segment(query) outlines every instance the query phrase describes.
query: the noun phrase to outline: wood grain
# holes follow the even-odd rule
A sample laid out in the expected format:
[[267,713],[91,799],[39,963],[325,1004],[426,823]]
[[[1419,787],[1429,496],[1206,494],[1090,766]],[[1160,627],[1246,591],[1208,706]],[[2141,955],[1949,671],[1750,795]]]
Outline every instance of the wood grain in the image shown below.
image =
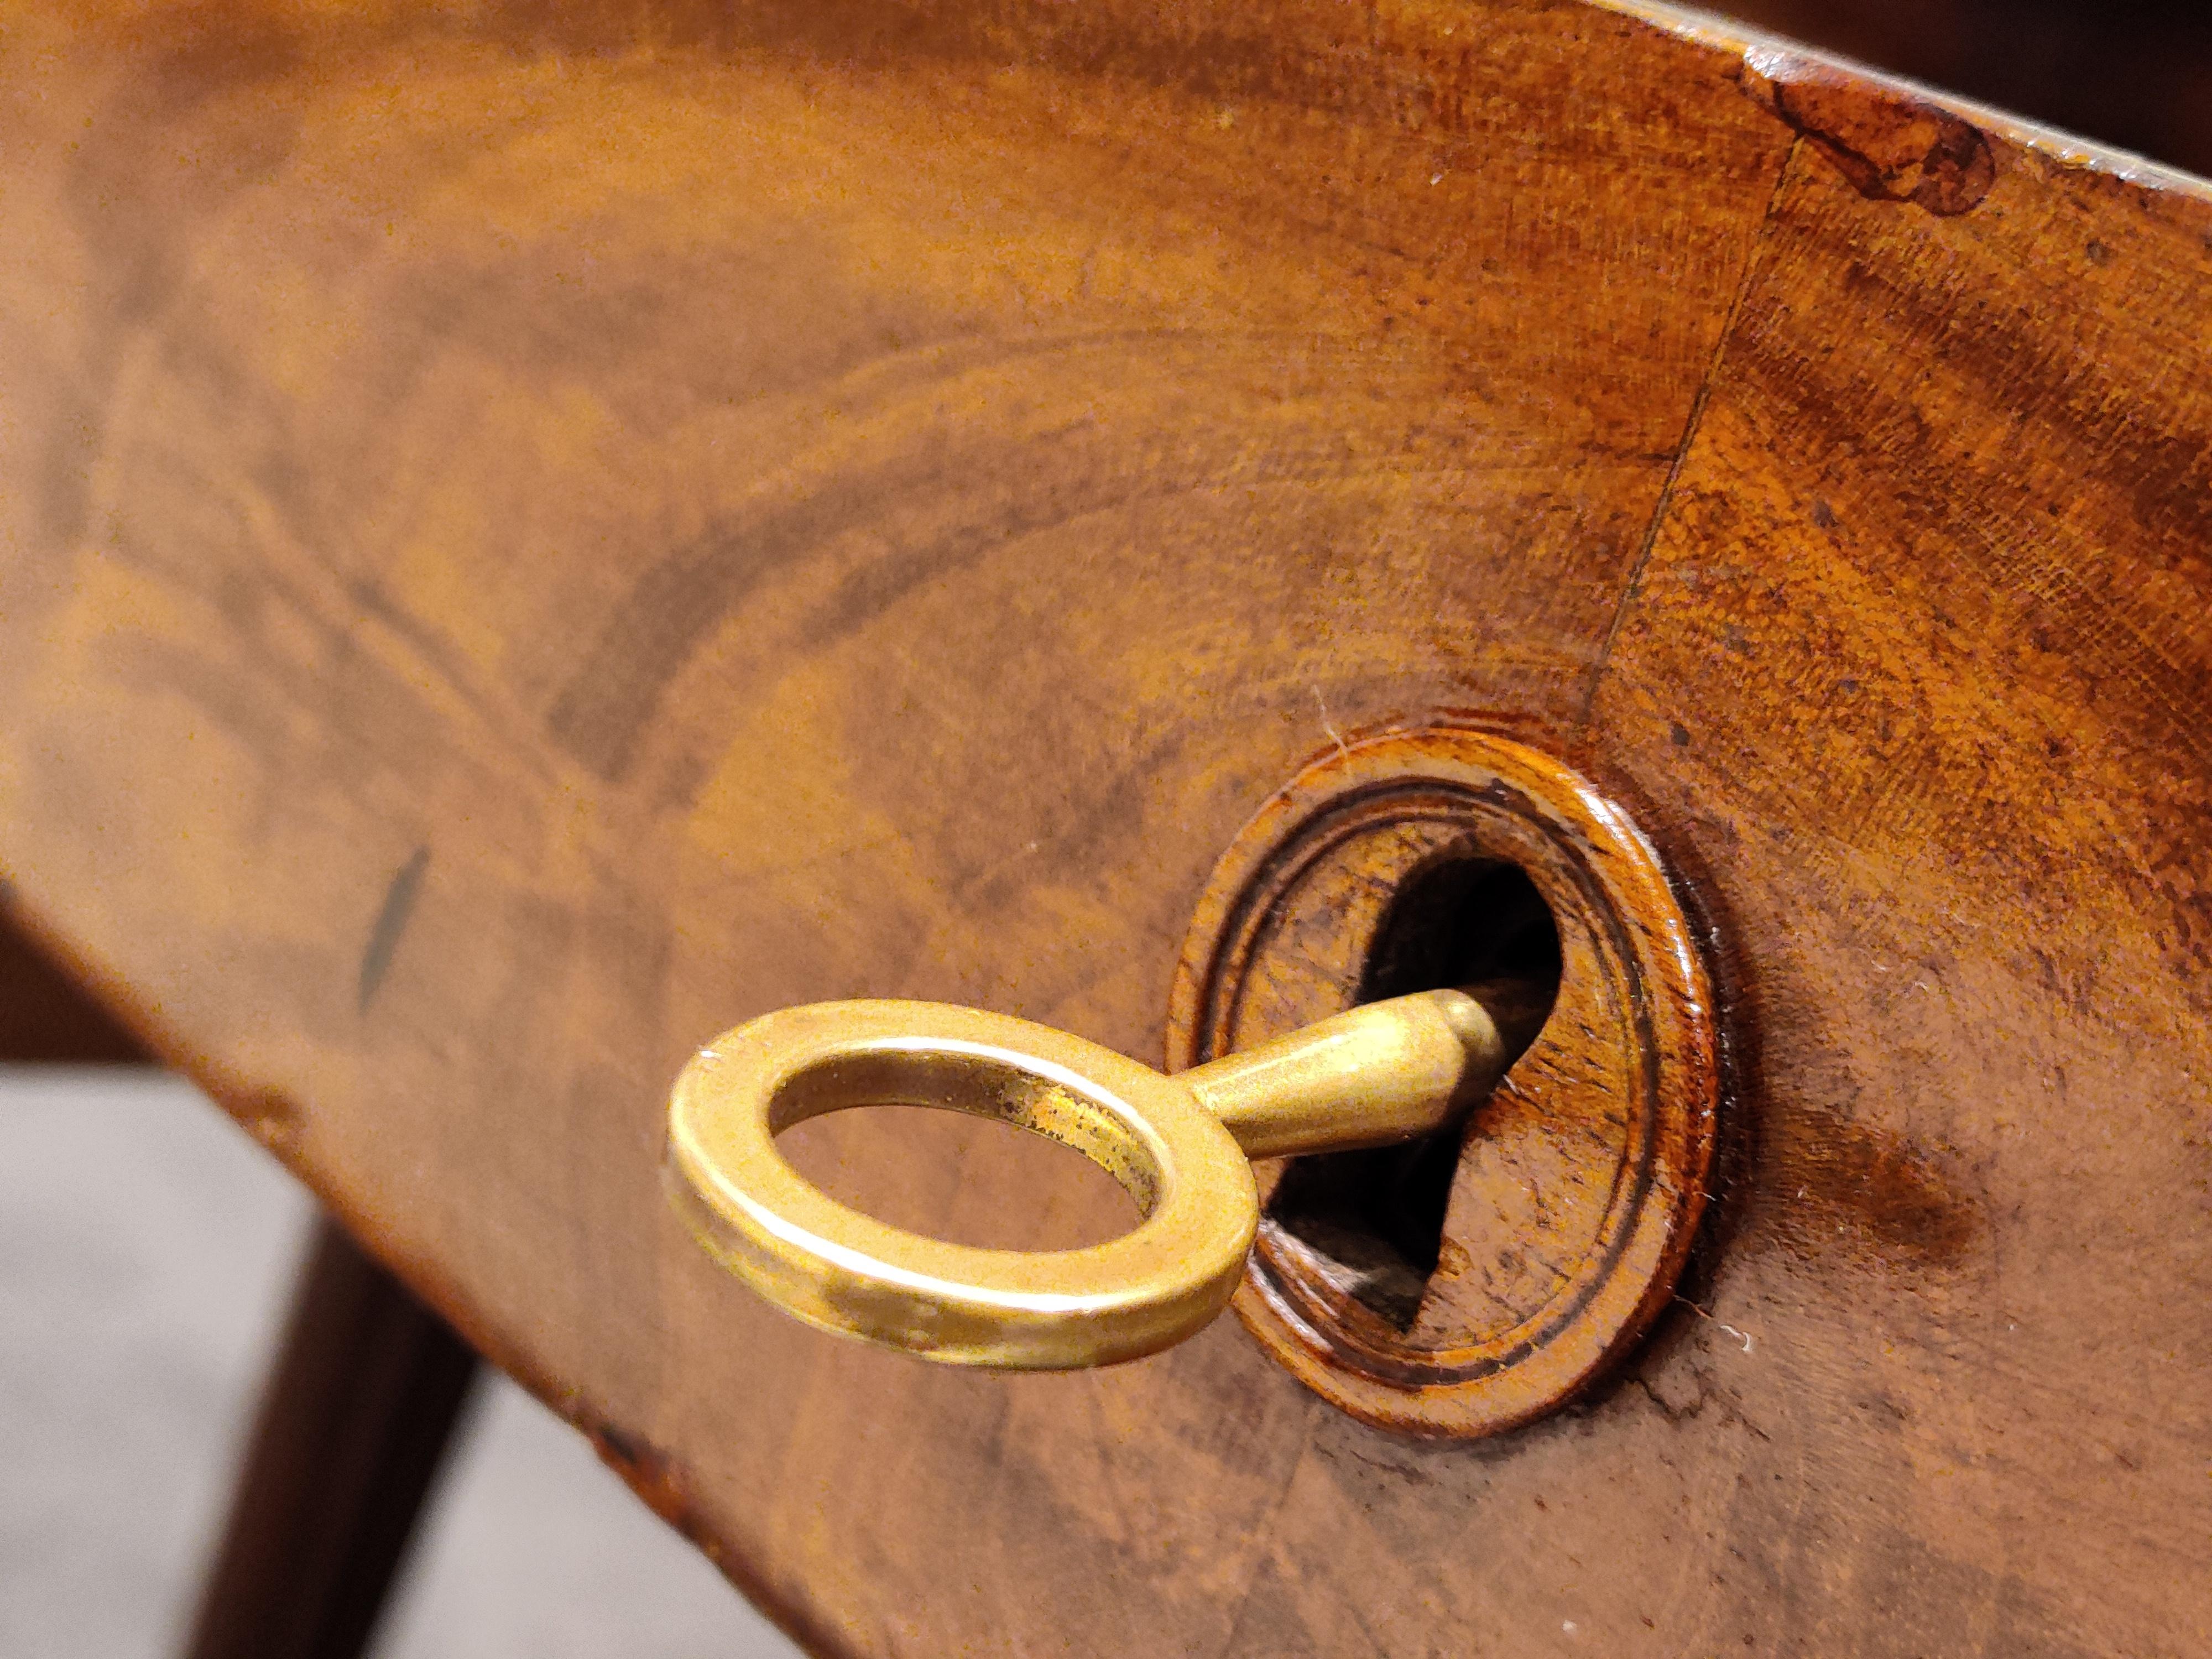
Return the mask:
[[[21,908],[471,1337],[550,1401],[794,1632],[836,1652],[2142,1654],[2212,1645],[2206,806],[2211,204],[2197,185],[2118,167],[1707,33],[1580,4],[979,6],[256,7],[240,3],[15,15],[0,64],[0,864]],[[979,1002],[1156,1056],[1176,951],[1209,867],[1249,813],[1336,738],[1457,711],[1558,754],[1629,805],[1714,923],[1744,1148],[1687,1297],[1610,1392],[1479,1450],[1394,1439],[1318,1404],[1228,1323],[1159,1358],[1080,1378],[953,1375],[811,1334],[721,1280],[664,1212],[656,1176],[664,1088],[698,1039],[781,1003],[862,994]],[[1005,1187],[981,1155],[936,1186],[949,1206]]]

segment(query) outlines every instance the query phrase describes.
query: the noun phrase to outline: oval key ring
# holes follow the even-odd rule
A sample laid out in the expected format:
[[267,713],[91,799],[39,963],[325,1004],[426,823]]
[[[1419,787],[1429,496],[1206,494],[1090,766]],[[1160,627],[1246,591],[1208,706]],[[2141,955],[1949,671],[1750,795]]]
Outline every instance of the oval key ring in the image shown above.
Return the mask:
[[[815,1326],[944,1361],[1041,1370],[1101,1364],[1153,1352],[1197,1332],[1227,1304],[1255,1236],[1260,1212],[1249,1158],[1391,1143],[1441,1127],[1495,1081],[1529,1036],[1467,991],[1435,991],[1369,1006],[1170,1078],[1089,1041],[1011,1016],[926,1002],[862,1000],[781,1010],[724,1034],[686,1066],[670,1099],[666,1166],[672,1194],[701,1244],[755,1291]],[[890,1103],[941,1107],[991,1117],[1065,1143],[1102,1166],[1136,1200],[1142,1218],[1132,1231],[1104,1243],[1054,1252],[989,1249],[942,1242],[887,1224],[832,1200],[799,1173],[774,1146],[779,1132],[826,1111]]]

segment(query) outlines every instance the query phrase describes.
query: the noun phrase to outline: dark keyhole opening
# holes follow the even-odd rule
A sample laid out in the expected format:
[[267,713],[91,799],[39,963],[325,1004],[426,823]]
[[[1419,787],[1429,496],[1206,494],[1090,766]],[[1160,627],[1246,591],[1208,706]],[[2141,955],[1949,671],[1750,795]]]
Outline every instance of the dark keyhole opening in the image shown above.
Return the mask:
[[[1267,1206],[1270,1219],[1329,1263],[1329,1279],[1400,1332],[1411,1328],[1439,1259],[1445,1214],[1463,1137],[1457,1128],[1397,1146],[1301,1157],[1286,1167]],[[1513,981],[1541,1012],[1528,1028],[1532,1033],[1548,1013],[1558,989],[1561,959],[1558,931],[1548,907],[1529,877],[1514,865],[1462,854],[1416,871],[1394,896],[1369,951],[1358,1000],[1364,1003],[1423,991],[1487,981]]]

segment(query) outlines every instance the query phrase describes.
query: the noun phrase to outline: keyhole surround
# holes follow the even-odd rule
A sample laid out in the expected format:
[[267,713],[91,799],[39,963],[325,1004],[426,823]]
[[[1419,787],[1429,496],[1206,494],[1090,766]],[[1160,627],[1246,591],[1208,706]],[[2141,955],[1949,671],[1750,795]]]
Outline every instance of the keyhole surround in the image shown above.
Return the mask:
[[1334,1404],[1382,1427],[1460,1437],[1498,1433],[1545,1415],[1588,1386],[1633,1344],[1671,1296],[1705,1206],[1721,1091],[1711,994],[1698,943],[1658,854],[1623,810],[1565,764],[1525,744],[1480,730],[1442,726],[1352,742],[1303,772],[1249,823],[1217,866],[1187,936],[1170,1004],[1167,1064],[1179,1070],[1373,998],[1420,988],[1401,979],[1495,969],[1558,975],[1553,1010],[1537,1039],[1452,1145],[1279,1161],[1257,1167],[1265,1208],[1256,1246],[1232,1305],[1267,1351]]

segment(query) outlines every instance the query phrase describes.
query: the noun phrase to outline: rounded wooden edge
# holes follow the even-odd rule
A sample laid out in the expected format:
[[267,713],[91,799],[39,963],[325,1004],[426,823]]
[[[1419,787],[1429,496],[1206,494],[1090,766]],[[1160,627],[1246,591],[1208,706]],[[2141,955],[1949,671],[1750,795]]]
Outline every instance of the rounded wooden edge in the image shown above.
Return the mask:
[[1483,1351],[1374,1352],[1370,1333],[1352,1333],[1290,1291],[1269,1268],[1264,1232],[1231,1305],[1270,1354],[1330,1403],[1376,1426],[1427,1435],[1474,1438],[1518,1427],[1566,1404],[1636,1341],[1669,1300],[1703,1215],[1716,1138],[1721,1071],[1710,980],[1692,928],[1656,853],[1625,811],[1564,763],[1510,739],[1470,727],[1441,726],[1367,736],[1314,763],[1259,810],[1219,860],[1196,908],[1171,984],[1167,1049],[1170,1071],[1209,1060],[1225,1006],[1231,1006],[1257,917],[1304,842],[1328,834],[1330,819],[1379,789],[1428,781],[1465,788],[1540,825],[1567,863],[1587,876],[1569,891],[1553,872],[1528,871],[1554,909],[1588,906],[1581,920],[1620,946],[1619,967],[1641,1043],[1645,1109],[1623,1139],[1623,1184],[1608,1218],[1609,1247],[1595,1274],[1580,1273],[1546,1306],[1571,1304],[1564,1319],[1525,1321],[1516,1340],[1485,1343]]

